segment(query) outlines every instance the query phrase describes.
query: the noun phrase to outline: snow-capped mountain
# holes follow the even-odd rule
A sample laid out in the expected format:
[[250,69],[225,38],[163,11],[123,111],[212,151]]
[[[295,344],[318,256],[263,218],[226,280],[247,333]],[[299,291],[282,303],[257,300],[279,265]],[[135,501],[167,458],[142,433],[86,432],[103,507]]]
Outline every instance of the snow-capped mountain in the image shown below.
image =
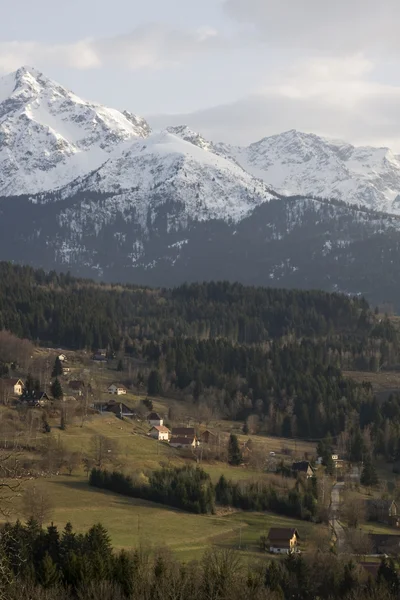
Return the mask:
[[265,138],[247,147],[231,147],[221,144],[217,146],[219,151],[235,158],[242,166],[256,177],[260,177],[278,192],[287,195],[299,194],[317,197],[338,199],[351,204],[361,205],[375,210],[400,214],[400,157],[393,154],[388,148],[356,147],[344,142],[326,139],[313,134],[307,134],[292,130],[281,134]]
[[[70,197],[77,192],[94,193],[108,197],[105,201],[108,218],[117,212],[124,212],[134,210],[136,222],[144,228],[151,215],[156,213],[163,204],[179,206],[179,216],[174,209],[175,220],[181,225],[192,220],[222,219],[226,221],[237,222],[251,211],[254,207],[275,197],[263,181],[255,179],[239,166],[227,159],[212,152],[212,145],[196,144],[181,138],[168,131],[153,134],[139,143],[134,143],[118,157],[111,158],[93,173],[76,181],[61,191],[62,197]],[[107,218],[106,214],[101,218]]]
[[362,294],[376,302],[391,302],[400,308],[400,286],[397,275],[400,258],[400,217],[395,214],[380,214],[369,209],[400,214],[400,159],[385,148],[360,148],[294,130],[267,138],[243,148],[207,140],[184,125],[153,134],[143,118],[85,101],[33,69],[23,68],[0,80],[0,258],[50,269],[55,268],[86,276],[96,275],[105,280],[139,282],[151,285],[171,285],[185,281],[225,279],[253,284],[320,288]]
[[236,147],[222,142],[214,143],[206,140],[199,134],[185,126],[168,128],[174,134],[191,143],[226,158],[240,166],[255,177],[264,180],[270,188],[281,194],[289,196],[296,194],[331,199],[337,199],[352,204],[360,205],[378,211],[400,214],[400,157],[395,155],[388,148],[356,147],[344,142],[325,138],[293,130],[265,138],[246,147]]
[[0,79],[0,195],[5,196],[35,193],[55,189],[97,168],[107,160],[111,154],[117,152],[134,139],[146,137],[151,130],[145,120],[128,112],[123,112],[85,101],[32,68],[23,67],[13,73]]

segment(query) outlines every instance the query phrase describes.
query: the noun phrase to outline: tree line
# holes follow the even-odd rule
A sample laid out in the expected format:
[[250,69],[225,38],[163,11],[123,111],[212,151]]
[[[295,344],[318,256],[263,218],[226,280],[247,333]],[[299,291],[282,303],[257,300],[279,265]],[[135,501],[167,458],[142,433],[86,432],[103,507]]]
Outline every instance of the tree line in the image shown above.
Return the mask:
[[281,561],[261,561],[246,566],[238,553],[229,549],[209,549],[201,560],[184,564],[177,561],[167,549],[143,547],[130,552],[113,550],[107,530],[100,524],[94,525],[85,533],[75,533],[69,522],[61,532],[52,524],[44,529],[31,519],[26,525],[19,522],[2,526],[0,540],[0,561],[1,597],[10,600],[156,600],[189,598],[193,600],[282,600],[287,597],[296,600],[336,600],[389,600],[398,598],[400,582],[393,560],[384,558],[381,562],[376,578],[372,577],[351,559],[338,557],[328,551],[316,551],[303,556],[289,556]]
[[129,476],[117,471],[110,472],[106,470],[92,469],[89,480],[89,484],[95,487],[109,490],[127,496],[153,501],[198,514],[206,514],[213,513],[215,508],[215,492],[209,476],[204,470],[187,465],[183,467],[164,468],[152,471],[147,483],[139,483]]
[[227,479],[222,475],[215,487],[211,482],[210,477],[203,469],[187,465],[183,467],[165,468],[153,471],[146,482],[137,482],[131,476],[115,471],[92,469],[89,480],[90,485],[124,495],[156,502],[198,514],[211,514],[215,512],[216,504],[245,510],[270,511],[295,518],[307,520],[317,520],[318,498],[316,478],[304,482],[299,478],[294,488],[288,491],[280,492],[271,485],[260,481],[235,483]]
[[[223,337],[235,343],[254,344],[286,336],[307,337],[347,334],[356,339],[365,339],[380,324],[364,299],[317,291],[302,291],[245,286],[235,283],[219,282],[185,285],[172,289],[153,289],[129,285],[96,284],[88,280],[72,278],[69,273],[61,274],[0,262],[0,330],[5,329],[23,338],[73,349],[108,347],[115,351],[125,347],[134,353],[138,342],[144,339],[160,341],[172,335],[208,339]],[[393,335],[391,330],[384,335]]]

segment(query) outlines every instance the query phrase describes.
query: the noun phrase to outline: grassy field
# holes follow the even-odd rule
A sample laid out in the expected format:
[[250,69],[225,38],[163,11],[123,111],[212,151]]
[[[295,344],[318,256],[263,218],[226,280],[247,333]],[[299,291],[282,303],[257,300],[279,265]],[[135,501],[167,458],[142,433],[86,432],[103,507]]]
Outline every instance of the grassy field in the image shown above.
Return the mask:
[[[199,559],[209,546],[231,547],[248,555],[262,556],[259,549],[259,535],[267,534],[270,526],[297,527],[302,540],[306,540],[317,529],[316,525],[271,514],[234,512],[223,516],[194,515],[153,503],[129,498],[101,490],[91,488],[84,477],[57,476],[56,477],[27,482],[25,486],[36,486],[37,490],[42,490],[51,500],[54,508],[49,519],[62,529],[69,520],[77,532],[84,532],[93,524],[100,522],[106,526],[115,548],[134,548],[141,544],[148,546],[168,546],[182,560]],[[11,516],[12,520],[24,517],[21,513],[21,500],[17,499],[14,512]]]

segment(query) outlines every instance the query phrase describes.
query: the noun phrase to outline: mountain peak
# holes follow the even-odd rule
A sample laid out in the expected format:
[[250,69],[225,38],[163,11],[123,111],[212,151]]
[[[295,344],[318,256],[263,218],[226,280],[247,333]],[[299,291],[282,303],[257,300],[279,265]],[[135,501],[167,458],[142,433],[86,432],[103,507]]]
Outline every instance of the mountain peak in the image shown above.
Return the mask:
[[145,120],[131,113],[123,113],[117,110],[83,100],[33,67],[23,66],[13,73],[0,78],[0,195],[6,196],[38,193],[57,188],[96,169],[112,155],[123,151],[127,143],[148,136],[150,129]]

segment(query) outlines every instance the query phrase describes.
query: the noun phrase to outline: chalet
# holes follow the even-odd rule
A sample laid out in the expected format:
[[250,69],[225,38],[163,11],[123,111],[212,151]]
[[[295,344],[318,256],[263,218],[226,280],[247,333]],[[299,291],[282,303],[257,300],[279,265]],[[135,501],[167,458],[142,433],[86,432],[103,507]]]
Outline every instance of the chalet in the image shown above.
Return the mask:
[[368,520],[391,525],[395,527],[399,527],[400,521],[400,513],[396,503],[394,500],[370,499],[365,500],[366,514]]
[[4,389],[12,395],[22,396],[23,391],[25,386],[21,379],[13,378],[6,378],[0,380],[0,384],[3,390]]
[[298,546],[299,535],[296,528],[284,528],[274,527],[270,529],[268,536],[268,544],[270,552],[278,554],[290,554],[297,551]]
[[164,421],[159,414],[155,412],[151,412],[147,417],[147,420],[150,426],[163,426]]
[[400,535],[382,534],[367,534],[371,545],[371,554],[395,555],[397,556],[400,552]]
[[114,403],[109,403],[106,408],[106,412],[111,412],[117,416],[119,418],[131,418],[135,416],[135,414],[133,410],[124,404],[122,403],[116,402]]
[[72,380],[68,382],[68,387],[75,392],[76,395],[81,396],[82,396],[85,390],[85,385],[84,381],[80,380]]
[[209,430],[206,430],[200,434],[200,442],[204,444],[209,444],[207,445],[215,444],[217,441],[217,436]]
[[22,401],[27,403],[28,406],[35,407],[42,407],[48,404],[50,400],[46,392],[42,391],[38,391],[34,390],[30,391],[25,390],[21,397]]
[[125,395],[127,394],[127,390],[123,385],[112,383],[108,388],[108,393],[111,394],[121,395]]
[[160,441],[168,441],[171,432],[168,428],[162,425],[160,426],[153,426],[149,433],[149,436]]
[[107,362],[107,351],[104,349],[98,349],[94,354],[92,358],[94,361],[101,362]]
[[176,448],[195,448],[197,444],[197,441],[195,436],[191,437],[183,436],[175,436],[170,438],[170,446]]
[[291,469],[293,474],[295,475],[300,474],[305,474],[307,479],[313,477],[315,473],[313,468],[309,462],[307,461],[300,461],[298,462],[294,462],[292,465]]
[[62,374],[65,375],[69,373],[70,373],[70,368],[68,367],[63,367]]
[[58,359],[62,362],[68,361],[67,360],[67,358],[65,354],[62,353],[58,355]]

